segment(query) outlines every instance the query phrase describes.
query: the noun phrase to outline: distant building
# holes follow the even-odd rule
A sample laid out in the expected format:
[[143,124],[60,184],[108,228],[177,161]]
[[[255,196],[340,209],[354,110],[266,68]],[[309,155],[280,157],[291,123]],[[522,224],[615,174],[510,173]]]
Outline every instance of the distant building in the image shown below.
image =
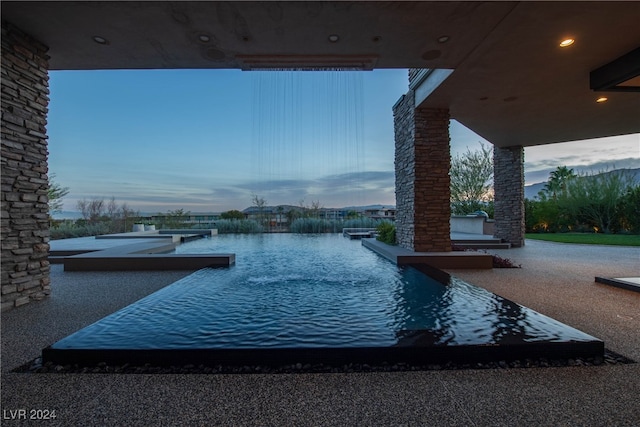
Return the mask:
[[268,221],[270,227],[286,227],[294,219],[302,216],[305,210],[304,208],[290,205],[280,205],[278,206],[265,206],[260,208],[255,206],[249,207],[242,211],[246,219],[252,219],[259,222]]
[[382,208],[366,209],[363,211],[363,215],[366,217],[378,220],[387,219],[385,220],[395,221],[396,213],[396,209],[394,206],[393,208],[381,207]]

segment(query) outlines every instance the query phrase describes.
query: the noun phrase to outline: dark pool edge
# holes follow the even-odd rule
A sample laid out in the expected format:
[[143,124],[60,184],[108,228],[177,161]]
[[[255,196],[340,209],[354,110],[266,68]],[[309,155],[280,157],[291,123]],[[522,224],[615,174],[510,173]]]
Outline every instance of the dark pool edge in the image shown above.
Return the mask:
[[[412,335],[392,346],[358,347],[232,348],[147,349],[110,349],[56,348],[57,343],[42,350],[42,361],[46,364],[87,366],[100,364],[115,365],[143,365],[168,366],[189,364],[211,366],[223,365],[238,366],[253,365],[270,366],[320,364],[334,366],[353,364],[365,364],[369,365],[392,364],[426,365],[431,364],[472,364],[544,358],[553,359],[603,358],[605,353],[604,341],[583,333],[584,338],[557,340],[526,341],[524,337],[510,337],[495,343],[469,344],[441,344],[431,330],[413,331]],[[431,265],[409,263],[404,266],[414,268],[445,286],[451,286],[452,275]],[[503,298],[504,303],[516,304]]]
[[[301,364],[339,366],[354,364],[378,365],[387,364],[429,365],[495,363],[502,361],[509,362],[517,360],[548,359],[603,358],[605,351],[604,342],[584,333],[586,339],[558,341],[545,340],[527,341],[513,337],[498,343],[476,344],[440,344],[431,330],[418,331],[393,346],[379,347],[344,347],[250,348],[138,349],[102,349],[56,348],[57,343],[42,350],[42,360],[43,364],[90,366],[99,364],[116,365],[148,365],[164,367],[177,365],[232,366],[258,365],[271,367]],[[445,286],[450,286],[451,275],[439,269],[422,264],[405,266],[415,268]]]
[[471,364],[544,358],[549,359],[604,358],[604,342],[597,340],[580,342],[533,342],[520,344],[498,345],[468,345],[413,347],[314,348],[226,349],[140,349],[133,350],[113,349],[57,349],[49,347],[42,350],[42,362],[63,365],[93,366],[102,363],[109,365],[139,365],[168,366],[188,364],[210,366],[224,365],[230,366],[258,365],[271,367],[300,364],[340,366],[347,364],[364,364],[373,365],[402,363],[412,365],[443,364]]
[[533,359],[517,359],[509,362],[503,361],[469,364],[470,363],[420,364],[413,365],[404,363],[391,364],[387,363],[377,364],[356,364],[352,363],[341,365],[305,364],[299,363],[272,367],[261,365],[221,365],[211,366],[188,364],[182,364],[162,367],[149,364],[139,365],[126,364],[122,365],[109,365],[103,362],[90,366],[68,365],[58,365],[50,362],[43,364],[41,356],[15,368],[11,372],[21,374],[121,374],[129,375],[142,374],[261,374],[283,374],[380,373],[416,372],[425,371],[462,370],[492,370],[546,368],[614,366],[633,364],[638,362],[605,347],[604,357],[586,358],[554,359],[545,358]]

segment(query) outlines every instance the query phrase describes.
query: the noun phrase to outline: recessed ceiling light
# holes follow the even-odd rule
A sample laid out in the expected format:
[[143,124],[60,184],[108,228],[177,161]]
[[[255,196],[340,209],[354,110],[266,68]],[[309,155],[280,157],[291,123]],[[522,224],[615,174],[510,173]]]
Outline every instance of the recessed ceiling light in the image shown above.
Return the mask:
[[338,42],[340,38],[339,35],[335,34],[333,34],[328,36],[328,40],[333,43],[334,43]]
[[571,38],[567,38],[567,39],[562,40],[559,45],[561,47],[567,47],[572,45],[575,43],[575,39]]
[[92,38],[94,42],[104,45],[109,44],[108,40],[106,38],[99,36],[93,36]]
[[596,102],[599,103],[603,103],[607,101],[609,99],[606,97],[600,97],[596,99]]
[[210,36],[206,34],[199,34],[198,36],[198,40],[201,42],[206,43],[210,41]]
[[440,43],[445,43],[449,41],[450,37],[446,35],[442,35],[444,36],[441,36],[436,40]]

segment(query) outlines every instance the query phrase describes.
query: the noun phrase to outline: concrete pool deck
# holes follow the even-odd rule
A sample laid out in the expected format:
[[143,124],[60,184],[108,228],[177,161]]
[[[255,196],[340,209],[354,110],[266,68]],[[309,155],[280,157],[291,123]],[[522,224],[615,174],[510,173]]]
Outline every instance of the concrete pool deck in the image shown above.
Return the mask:
[[52,264],[64,264],[64,271],[138,271],[161,270],[195,270],[207,267],[228,267],[235,262],[235,254],[179,254],[171,253],[182,242],[196,239],[217,234],[217,230],[206,229],[198,230],[188,230],[168,230],[122,233],[87,237],[56,240],[50,242],[50,255],[49,259]]
[[[635,391],[640,389],[640,363],[584,367],[339,374],[213,375],[22,374],[10,372],[16,367],[40,355],[41,349],[71,333],[189,274],[185,271],[141,272],[64,272],[61,265],[52,265],[52,297],[2,313],[2,407],[8,418],[11,410],[28,409],[56,410],[57,418],[48,425],[413,425],[479,426],[637,425],[640,402]],[[522,265],[522,269],[449,270],[454,275],[604,340],[608,349],[640,361],[640,293],[595,283],[594,277],[640,277],[640,248],[570,245],[527,240],[526,247],[497,252]],[[3,425],[18,425],[9,419],[3,419]]]

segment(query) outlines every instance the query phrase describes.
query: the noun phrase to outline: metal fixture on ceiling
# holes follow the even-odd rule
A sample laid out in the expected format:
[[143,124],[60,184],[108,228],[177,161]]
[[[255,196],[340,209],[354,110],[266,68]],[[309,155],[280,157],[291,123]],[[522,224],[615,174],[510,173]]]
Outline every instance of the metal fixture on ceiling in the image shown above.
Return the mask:
[[255,71],[258,70],[355,70],[366,71],[373,70],[378,59],[378,55],[235,55],[238,61],[241,69],[246,71],[251,70]]

